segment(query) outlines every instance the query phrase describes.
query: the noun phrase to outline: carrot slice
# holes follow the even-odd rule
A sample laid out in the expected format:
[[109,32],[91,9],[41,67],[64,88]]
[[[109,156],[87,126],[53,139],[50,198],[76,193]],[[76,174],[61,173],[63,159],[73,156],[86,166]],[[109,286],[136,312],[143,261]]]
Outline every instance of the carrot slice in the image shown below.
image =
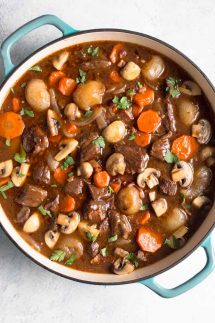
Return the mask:
[[195,138],[191,136],[185,135],[182,136],[174,140],[172,146],[172,152],[176,154],[180,160],[184,160],[185,161],[190,159],[195,156],[198,152],[199,148],[199,145]]
[[149,210],[148,210],[141,212],[139,219],[139,224],[143,225],[149,220],[151,216]]
[[145,92],[135,94],[133,98],[133,102],[140,106],[141,107],[143,107],[153,103],[154,99],[154,91],[151,89],[149,88],[144,91]]
[[6,184],[7,184],[10,179],[10,177],[7,177],[0,179],[0,186],[2,186]]
[[66,131],[71,134],[77,134],[79,131],[79,129],[76,125],[69,122],[66,122],[65,126],[64,126]]
[[102,172],[95,173],[93,179],[94,177],[94,182],[97,187],[101,188],[106,187],[108,186],[110,181],[110,177],[108,173],[105,171],[100,171]]
[[58,167],[54,172],[54,178],[56,181],[58,183],[62,185],[64,185],[66,181],[67,177],[67,175],[69,171],[68,169],[64,170],[60,168],[62,167]]
[[122,80],[121,76],[119,74],[116,70],[112,70],[110,73],[110,77],[112,81],[116,83],[120,83]]
[[141,107],[137,105],[133,105],[132,108],[132,110],[134,117],[138,117],[143,110],[144,107]]
[[150,133],[154,132],[158,127],[160,125],[161,119],[159,115],[156,111],[151,110],[147,110],[147,111],[142,112],[137,121],[138,129],[143,132]]
[[64,78],[61,78],[58,85],[58,89],[62,94],[66,96],[70,96],[74,90],[76,85],[76,83],[73,79],[66,77],[62,77]]
[[70,212],[74,210],[75,206],[75,199],[69,195],[66,195],[63,199],[60,204],[60,211],[63,212]]
[[65,73],[61,71],[54,71],[50,74],[49,79],[49,86],[52,87],[56,85],[56,84],[61,78],[65,77]]
[[117,63],[120,59],[121,58],[126,55],[125,47],[124,44],[120,43],[119,43],[115,45],[114,46],[110,54],[110,59],[113,64]]
[[12,99],[12,108],[14,112],[18,113],[21,109],[21,103],[19,98],[15,97]]
[[161,248],[163,240],[161,235],[158,233],[154,231],[149,228],[143,227],[141,227],[138,231],[137,238],[136,240],[138,244],[143,251],[154,253],[155,252],[160,248]]
[[20,115],[16,113],[12,112],[6,112],[0,115],[0,136],[1,136],[7,139],[13,139],[13,138],[21,136],[25,127],[25,125]]
[[55,143],[58,144],[62,138],[62,136],[63,135],[59,134],[54,136],[49,136],[49,140],[51,143]]
[[117,181],[114,181],[110,183],[110,186],[114,192],[114,193],[118,193],[119,189],[120,191],[121,186],[121,182],[119,181],[115,182]]
[[135,140],[134,140],[137,145],[143,147],[144,147],[150,144],[151,138],[151,134],[146,133],[142,132],[137,132],[135,135]]

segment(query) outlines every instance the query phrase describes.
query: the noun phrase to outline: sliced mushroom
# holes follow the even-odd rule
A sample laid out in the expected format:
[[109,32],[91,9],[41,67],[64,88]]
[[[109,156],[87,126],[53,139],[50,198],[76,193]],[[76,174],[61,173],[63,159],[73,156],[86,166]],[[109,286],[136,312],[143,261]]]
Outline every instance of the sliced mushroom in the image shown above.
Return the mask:
[[70,234],[74,232],[77,228],[79,224],[80,220],[80,216],[78,212],[72,212],[71,216],[65,215],[63,214],[59,214],[57,218],[57,224],[61,225],[61,232],[65,234]]
[[78,141],[72,138],[70,139],[66,139],[61,141],[60,143],[60,147],[64,146],[63,147],[62,150],[59,151],[54,158],[55,158],[55,160],[59,162],[65,158],[76,149],[78,145]]
[[159,217],[166,213],[167,209],[167,203],[166,199],[162,198],[160,198],[151,203],[153,209],[154,209],[155,214],[156,212],[157,217]]
[[50,109],[47,112],[47,122],[51,135],[54,136],[58,135],[58,131],[60,123],[59,120],[59,115],[54,111]]
[[7,160],[5,161],[0,163],[0,178],[4,178],[10,176],[13,170],[13,161],[11,160]]
[[122,258],[126,257],[129,253],[129,252],[121,248],[117,247],[114,251],[114,255],[118,256],[118,257]]
[[215,147],[210,146],[206,146],[206,147],[202,149],[201,153],[201,157],[202,161],[204,161],[211,157],[215,157]]
[[172,171],[172,180],[175,182],[179,182],[180,186],[184,188],[186,188],[190,186],[192,184],[193,180],[193,169],[190,163],[188,163],[184,161],[179,161],[174,167]]
[[173,234],[173,236],[177,239],[181,239],[188,231],[188,227],[187,227],[184,225],[180,226]]
[[64,64],[65,64],[69,57],[69,53],[68,51],[64,51],[62,52],[57,56],[54,57],[52,61],[53,65],[57,70],[61,70]]
[[121,120],[117,120],[115,121],[114,121],[105,128],[102,133],[106,141],[110,143],[116,143],[122,140],[124,137],[126,133],[126,130],[125,125]]
[[80,258],[83,255],[84,249],[82,242],[78,239],[70,235],[62,235],[58,243],[57,244],[57,248],[66,252],[66,257],[70,257],[72,253],[76,255],[76,258]]
[[83,220],[82,222],[81,220],[78,226],[78,230],[80,234],[85,240],[90,241],[88,240],[94,241],[96,240],[100,232],[96,227],[96,225],[92,225],[90,226],[87,221]]
[[187,215],[186,213],[183,209],[176,207],[174,209],[170,210],[168,214],[162,218],[162,224],[164,228],[166,231],[171,233],[176,231],[177,229],[183,225],[185,225],[187,221]]
[[212,131],[210,122],[205,119],[200,119],[198,123],[199,124],[192,125],[192,136],[198,139],[196,140],[201,144],[207,144],[210,140],[212,135]]
[[64,110],[64,112],[65,116],[70,120],[68,121],[73,121],[77,118],[80,118],[81,117],[81,113],[79,109],[78,110],[78,106],[74,103],[71,103],[67,104]]
[[125,171],[126,167],[126,165],[124,157],[121,153],[113,153],[108,159],[106,163],[106,168],[108,172],[111,176],[115,176],[118,174],[119,174],[123,175]]
[[23,231],[27,233],[32,233],[37,231],[40,227],[42,223],[42,217],[40,213],[38,212],[34,212],[28,219],[25,223],[23,227]]
[[151,61],[146,62],[143,67],[142,72],[144,77],[149,80],[152,81],[156,80],[157,79],[163,74],[165,67],[165,65],[163,59],[159,56],[155,55],[154,54],[150,60]]
[[135,267],[132,263],[124,259],[120,258],[119,258],[114,262],[113,267],[113,272],[118,275],[121,275],[128,274],[134,271]]
[[199,209],[203,207],[203,205],[212,205],[212,204],[211,200],[207,197],[203,195],[197,197],[192,201],[192,205],[197,208],[199,208]]
[[25,91],[25,96],[28,103],[35,111],[40,112],[47,110],[50,106],[50,95],[47,89],[47,87],[44,81],[40,79],[31,79],[27,84]]
[[13,183],[16,187],[20,187],[23,186],[27,178],[28,173],[30,166],[30,164],[26,163],[22,163],[21,165],[14,168],[12,174],[11,179]]
[[50,230],[46,232],[45,235],[45,242],[47,246],[51,249],[53,249],[57,242],[60,236],[60,233],[57,231]]
[[158,185],[159,183],[158,178],[159,178],[161,174],[160,171],[154,168],[146,168],[144,171],[137,176],[137,183],[140,188],[145,188],[145,182],[150,189]]
[[135,80],[139,75],[141,70],[139,66],[135,63],[131,61],[127,63],[123,68],[121,72],[122,77],[126,80],[129,81]]
[[45,156],[45,158],[47,162],[48,166],[50,169],[50,170],[54,171],[58,168],[59,164],[59,162],[55,160],[51,153],[49,152],[47,152]]
[[183,82],[183,83],[181,87],[179,87],[180,92],[191,96],[196,96],[201,95],[201,90],[200,88],[195,82],[191,81],[187,81]]
[[137,213],[140,210],[141,204],[140,194],[138,189],[136,187],[132,186],[128,186],[126,187],[121,189],[118,194],[117,198],[118,206],[122,213],[129,215]]
[[193,124],[197,118],[199,114],[199,107],[196,105],[190,100],[186,98],[187,99],[183,98],[178,100],[178,114],[181,121],[187,126],[189,126]]
[[82,176],[85,179],[87,179],[91,177],[93,173],[93,169],[92,165],[88,162],[82,162],[78,168],[77,170],[77,174],[78,176]]

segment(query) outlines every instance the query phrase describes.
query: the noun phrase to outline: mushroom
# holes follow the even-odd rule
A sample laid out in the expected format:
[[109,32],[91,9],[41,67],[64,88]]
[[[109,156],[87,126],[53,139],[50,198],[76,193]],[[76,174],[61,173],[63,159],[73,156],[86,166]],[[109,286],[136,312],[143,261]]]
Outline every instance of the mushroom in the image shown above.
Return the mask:
[[201,156],[201,160],[204,161],[211,157],[214,157],[215,155],[215,147],[209,146],[207,146],[203,148],[200,155]]
[[121,72],[122,77],[126,80],[129,81],[135,80],[139,75],[141,70],[139,66],[133,62],[131,61],[127,63],[123,68]]
[[61,70],[64,64],[65,64],[69,57],[69,52],[67,51],[62,51],[59,55],[54,57],[52,61],[53,65],[57,70]]
[[44,237],[46,245],[51,249],[53,249],[57,242],[60,236],[60,233],[57,231],[50,230],[45,233],[45,239]]
[[167,215],[162,218],[162,225],[166,231],[171,233],[175,231],[180,227],[185,224],[187,220],[187,216],[186,212],[183,209],[176,207],[175,208],[170,210],[170,211]]
[[61,232],[65,234],[70,234],[74,232],[77,228],[79,224],[80,220],[80,216],[78,212],[72,212],[71,216],[65,215],[63,214],[59,214],[57,218],[57,224],[61,225]]
[[73,98],[75,103],[77,104],[80,109],[84,110],[88,110],[93,106],[102,103],[102,99],[105,92],[105,88],[104,84],[100,81],[90,80],[83,84],[79,84],[73,94]]
[[163,74],[165,67],[165,65],[163,59],[159,56],[155,55],[154,54],[150,60],[151,61],[146,62],[143,67],[142,69],[142,73],[145,78],[151,81],[153,81],[157,79]]
[[48,109],[47,114],[47,122],[51,135],[54,136],[58,135],[58,129],[60,124],[59,119],[59,118],[58,114],[54,111],[50,109]]
[[40,79],[33,79],[28,82],[25,90],[25,94],[26,100],[28,103],[35,111],[40,112],[47,110],[50,106],[50,95],[47,89],[47,87],[44,81]]
[[129,215],[137,213],[140,209],[141,205],[141,201],[139,191],[136,187],[132,186],[128,186],[126,187],[121,189],[118,194],[117,198],[118,206],[121,211],[127,215]]
[[181,121],[187,126],[189,126],[193,124],[197,118],[199,114],[199,107],[196,105],[190,100],[186,98],[187,99],[183,98],[178,100],[178,114]]
[[201,90],[200,88],[195,82],[191,81],[187,81],[183,82],[182,86],[179,87],[180,92],[191,96],[196,96],[201,95]]
[[81,113],[79,109],[78,110],[78,106],[74,103],[71,103],[67,104],[64,110],[64,112],[65,116],[70,120],[68,121],[73,121],[77,118],[80,118],[81,117]]
[[118,275],[121,275],[128,274],[134,271],[135,267],[132,263],[128,261],[123,258],[124,259],[120,258],[119,258],[114,262],[113,267],[113,272]]
[[48,150],[45,156],[45,158],[47,162],[47,164],[50,169],[50,170],[54,171],[58,168],[59,164],[59,162],[55,160],[51,153]]
[[78,230],[80,234],[85,240],[90,241],[88,240],[94,241],[96,240],[100,232],[96,227],[96,225],[92,225],[90,226],[87,221],[83,220],[79,222],[78,229]]
[[192,201],[192,205],[197,208],[199,208],[199,209],[203,207],[203,205],[208,205],[208,206],[212,204],[211,200],[207,197],[203,195],[201,195],[197,197]]
[[63,147],[55,156],[55,160],[59,162],[65,158],[76,149],[78,145],[78,141],[72,138],[70,139],[65,139],[60,142],[60,147],[64,146]]
[[153,207],[155,214],[156,212],[157,217],[159,217],[166,213],[167,209],[167,204],[166,199],[162,198],[160,198],[152,202],[152,209]]
[[81,257],[83,255],[84,249],[82,242],[77,238],[76,238],[71,235],[62,235],[57,245],[57,248],[66,252],[66,257],[70,257],[72,253],[76,255],[76,259]]
[[33,213],[28,219],[25,223],[23,227],[23,231],[27,233],[32,233],[37,231],[40,227],[42,223],[42,218],[40,213],[36,211],[36,212]]
[[175,182],[179,182],[180,186],[184,188],[186,188],[190,186],[192,184],[193,180],[193,169],[190,163],[188,163],[184,161],[179,161],[179,162],[175,164],[174,168],[172,170],[172,180]]
[[157,192],[154,190],[152,191],[150,191],[149,194],[149,198],[151,202],[155,201],[157,196]]
[[137,183],[140,188],[145,188],[145,182],[150,189],[158,185],[159,183],[158,179],[160,176],[160,171],[154,168],[146,168],[144,171],[137,176]]
[[129,252],[121,248],[117,247],[116,249],[115,247],[114,254],[115,255],[119,257],[122,258],[126,257],[129,253]]
[[106,127],[103,131],[103,136],[107,142],[112,143],[116,143],[122,140],[124,137],[126,133],[126,130],[125,125],[122,121],[118,120],[117,120],[115,121],[114,121]]
[[78,168],[77,170],[77,174],[78,176],[82,176],[85,179],[87,179],[91,177],[93,173],[93,169],[92,165],[88,162],[82,162]]
[[212,131],[210,122],[208,120],[204,119],[200,119],[198,123],[199,124],[192,125],[192,136],[198,139],[196,140],[201,144],[207,144],[210,140],[212,135]]
[[30,164],[26,163],[22,163],[21,165],[14,168],[12,174],[11,179],[13,183],[16,187],[20,187],[23,186],[27,178],[29,167],[30,169]]
[[106,163],[106,168],[108,172],[111,176],[117,176],[115,175],[119,174],[123,175],[125,171],[126,165],[124,157],[121,153],[113,153],[108,159]]
[[13,168],[13,162],[10,158],[10,160],[7,160],[0,163],[0,178],[4,178],[10,176],[12,172]]

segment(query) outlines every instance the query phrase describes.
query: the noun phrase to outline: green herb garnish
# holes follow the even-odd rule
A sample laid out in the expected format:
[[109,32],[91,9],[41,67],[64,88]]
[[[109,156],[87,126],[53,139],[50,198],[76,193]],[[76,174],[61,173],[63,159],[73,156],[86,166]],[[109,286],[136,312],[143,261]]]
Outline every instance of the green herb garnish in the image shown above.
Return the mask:
[[81,84],[85,83],[87,79],[87,75],[86,72],[82,71],[84,70],[79,69],[79,75],[76,79],[76,83],[78,84],[81,83]]
[[21,164],[25,162],[26,160],[26,156],[27,156],[25,151],[22,145],[21,145],[20,149],[20,153],[16,153],[14,157],[14,160]]
[[143,84],[139,81],[137,81],[137,85],[139,88],[139,89],[143,88]]
[[134,96],[136,93],[137,92],[133,89],[128,89],[127,91],[127,95],[130,96]]
[[105,248],[100,249],[100,254],[104,257],[108,256],[108,252],[107,247],[103,247]]
[[171,248],[172,249],[178,249],[180,246],[180,239],[177,239],[173,234],[170,238],[165,240],[164,244]]
[[68,172],[68,177],[70,177],[74,176],[74,172],[70,172],[69,174]]
[[65,263],[67,265],[72,265],[75,260],[77,259],[77,255],[76,254],[72,254],[69,258]]
[[6,139],[5,144],[8,148],[9,147],[11,146],[11,139]]
[[22,108],[20,112],[20,115],[23,116],[27,116],[33,118],[34,116],[34,112],[31,110],[25,109],[27,108]]
[[61,167],[62,170],[65,170],[70,166],[74,164],[74,159],[70,156],[68,156],[60,167]]
[[167,85],[166,90],[173,98],[175,98],[179,97],[181,93],[178,86],[179,86],[180,81],[173,77],[169,77],[166,81]]
[[91,116],[93,112],[94,111],[89,110],[85,112],[84,117],[87,118]]
[[168,163],[174,163],[174,164],[178,162],[179,160],[176,154],[173,153],[169,150],[167,150],[165,157],[164,155],[164,160]]
[[125,255],[125,259],[130,261],[130,262],[134,264],[135,267],[138,267],[138,260],[136,255],[132,252],[130,253],[126,256]]
[[142,204],[140,208],[140,211],[144,211],[148,209],[149,209],[149,204]]
[[21,88],[25,88],[27,84],[26,82],[22,83],[20,86]]
[[131,134],[128,139],[129,141],[133,141],[135,138],[135,134]]
[[93,242],[96,241],[97,237],[93,235],[89,230],[86,234],[87,238],[91,241]]
[[19,173],[15,175],[18,177],[22,177],[26,176],[26,175],[22,173]]
[[65,251],[58,249],[59,250],[54,250],[51,255],[49,259],[53,261],[56,261],[61,262],[65,259],[66,253]]
[[108,239],[108,242],[111,242],[109,243],[117,241],[118,237],[117,233],[116,235],[112,236]]
[[121,110],[125,110],[130,108],[131,106],[131,101],[125,96],[124,96],[120,98],[116,96],[115,96],[113,100],[112,99],[113,103],[115,103],[116,104],[118,109]]
[[99,52],[99,47],[93,47],[92,44],[89,48],[88,46],[86,53],[87,51],[87,54],[91,55],[93,57],[97,57]]
[[34,65],[36,66],[32,66],[29,70],[31,71],[38,72],[42,72],[42,68],[38,65]]
[[98,137],[98,138],[92,141],[92,144],[94,144],[99,147],[102,148],[106,147],[105,146],[105,141],[103,137],[101,136]]
[[15,94],[14,88],[12,87],[11,86],[10,90],[12,94]]
[[111,186],[108,186],[108,190],[110,194],[111,192],[111,194],[115,192],[114,191]]
[[51,187],[53,188],[57,188],[58,187],[57,184],[52,184]]
[[4,199],[8,198],[7,197],[5,191],[6,191],[13,187],[14,185],[12,181],[9,181],[8,183],[0,187],[0,192]]
[[45,209],[41,204],[38,208],[39,212],[44,216],[50,216],[48,217],[52,218],[52,214],[51,214],[50,210]]

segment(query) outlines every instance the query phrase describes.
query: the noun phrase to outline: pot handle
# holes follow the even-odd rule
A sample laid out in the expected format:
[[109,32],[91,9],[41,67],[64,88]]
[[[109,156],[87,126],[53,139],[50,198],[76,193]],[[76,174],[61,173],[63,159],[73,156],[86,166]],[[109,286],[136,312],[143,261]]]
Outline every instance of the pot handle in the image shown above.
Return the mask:
[[180,285],[174,288],[170,289],[164,287],[157,282],[156,277],[154,277],[141,281],[140,283],[146,286],[160,296],[166,298],[172,298],[184,293],[191,289],[201,282],[212,272],[215,267],[215,252],[213,248],[211,236],[209,236],[202,244],[201,246],[204,250],[206,254],[207,260],[205,265],[202,270],[195,275],[191,278]]
[[4,69],[4,76],[7,76],[15,67],[11,60],[10,51],[12,46],[20,39],[27,34],[35,29],[47,24],[55,26],[58,29],[62,32],[63,36],[67,36],[77,32],[74,28],[70,26],[56,16],[52,15],[43,15],[32,20],[22,26],[13,33],[6,39],[4,41],[1,46],[1,54],[3,59]]

